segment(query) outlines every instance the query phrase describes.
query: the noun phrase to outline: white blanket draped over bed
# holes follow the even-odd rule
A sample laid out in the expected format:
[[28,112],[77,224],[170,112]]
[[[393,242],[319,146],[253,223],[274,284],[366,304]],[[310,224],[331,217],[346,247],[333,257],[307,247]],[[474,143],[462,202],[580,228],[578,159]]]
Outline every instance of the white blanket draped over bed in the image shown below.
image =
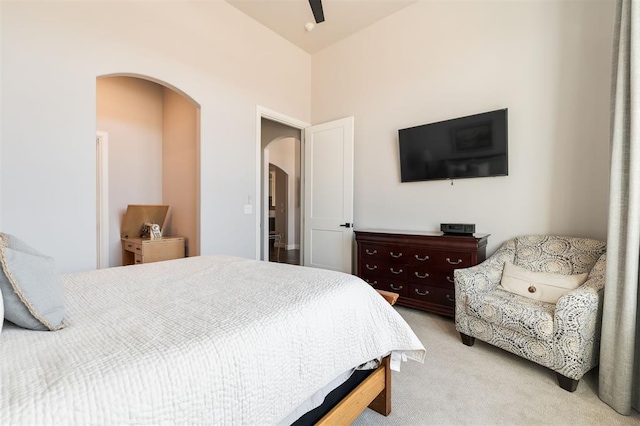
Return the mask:
[[393,351],[402,351],[415,360],[423,361],[424,348],[404,320],[371,287],[355,276],[329,271],[222,256],[206,256],[64,275],[68,326],[57,332],[28,331],[6,323],[0,337],[0,424],[146,424],[150,423],[227,424],[275,424],[286,416],[299,404],[338,375],[362,363]]

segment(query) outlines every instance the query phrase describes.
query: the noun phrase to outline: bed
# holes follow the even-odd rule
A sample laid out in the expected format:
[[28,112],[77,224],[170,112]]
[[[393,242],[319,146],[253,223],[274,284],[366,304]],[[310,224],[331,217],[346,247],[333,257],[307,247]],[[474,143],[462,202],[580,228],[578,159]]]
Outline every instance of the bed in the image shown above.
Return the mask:
[[[0,424],[289,424],[322,402],[325,394],[349,378],[358,366],[370,365],[390,354],[422,362],[426,350],[403,319],[377,292],[357,277],[337,272],[223,256],[201,256],[176,260],[63,275],[65,307],[65,327],[57,331],[26,330],[6,321],[0,335]],[[376,382],[360,392],[376,393],[379,411],[388,412],[390,395],[377,387],[390,381],[388,356],[367,380]],[[353,410],[352,403],[346,400],[346,411]],[[345,408],[338,404],[335,409],[339,415]]]

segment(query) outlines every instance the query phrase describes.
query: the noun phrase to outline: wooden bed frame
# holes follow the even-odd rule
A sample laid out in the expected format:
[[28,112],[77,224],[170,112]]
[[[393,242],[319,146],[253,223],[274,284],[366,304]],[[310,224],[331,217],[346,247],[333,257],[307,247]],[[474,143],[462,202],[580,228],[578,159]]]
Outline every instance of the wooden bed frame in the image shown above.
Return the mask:
[[[390,356],[386,356],[383,360],[380,366],[343,399],[330,411],[315,424],[320,426],[349,425],[368,407],[377,412],[385,416],[389,415],[391,411],[391,379]],[[398,294],[381,290],[377,291],[393,306],[398,298]]]
[[321,419],[315,424],[320,426],[349,425],[368,407],[386,417],[391,411],[391,379],[390,356],[386,356],[383,360],[382,364]]

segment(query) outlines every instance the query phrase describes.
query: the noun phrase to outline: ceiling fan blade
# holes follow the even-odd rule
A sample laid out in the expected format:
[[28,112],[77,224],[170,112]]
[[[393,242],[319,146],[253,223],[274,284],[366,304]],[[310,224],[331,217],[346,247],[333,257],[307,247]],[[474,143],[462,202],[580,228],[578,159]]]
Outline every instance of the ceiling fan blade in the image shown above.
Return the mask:
[[309,0],[309,3],[311,7],[316,23],[319,23],[324,22],[325,19],[321,0]]

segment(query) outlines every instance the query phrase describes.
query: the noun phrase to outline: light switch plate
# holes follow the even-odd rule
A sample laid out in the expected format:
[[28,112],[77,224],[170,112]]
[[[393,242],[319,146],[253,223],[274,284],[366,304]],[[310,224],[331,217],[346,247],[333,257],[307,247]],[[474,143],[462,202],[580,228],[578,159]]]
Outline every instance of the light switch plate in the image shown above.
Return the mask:
[[253,212],[253,208],[252,204],[245,204],[244,207],[244,213],[247,214],[252,214]]

